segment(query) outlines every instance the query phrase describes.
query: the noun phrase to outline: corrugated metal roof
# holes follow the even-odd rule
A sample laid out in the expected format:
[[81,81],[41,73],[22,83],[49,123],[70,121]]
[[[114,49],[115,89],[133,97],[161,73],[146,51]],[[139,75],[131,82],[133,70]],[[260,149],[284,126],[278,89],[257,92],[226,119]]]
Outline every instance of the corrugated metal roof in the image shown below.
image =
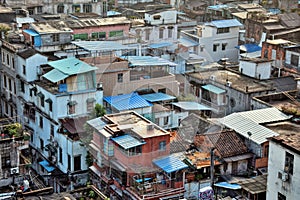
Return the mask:
[[218,28],[223,28],[232,27],[243,26],[238,20],[234,19],[230,19],[228,20],[216,20],[209,23],[206,23],[206,25],[209,25],[214,26]]
[[183,169],[188,168],[188,165],[187,165],[179,159],[177,157],[170,155],[170,156],[160,159],[153,161],[153,163],[166,172],[169,173]]
[[185,38],[180,38],[179,41],[180,44],[186,47],[190,47],[197,46],[200,44],[192,40]]
[[218,187],[222,187],[223,188],[235,190],[243,188],[238,184],[232,184],[225,182],[218,182],[220,183],[215,183],[214,186]]
[[162,42],[160,43],[154,43],[149,45],[150,48],[161,48],[165,47],[172,46],[172,43],[168,42]]
[[137,66],[164,66],[162,65],[169,66],[177,66],[177,64],[173,62],[171,62],[165,59],[159,57],[145,56],[123,56],[122,59],[128,60],[128,61],[132,67]]
[[236,46],[237,49],[250,53],[258,51],[261,51],[262,48],[258,45],[254,44],[243,44],[245,45]]
[[204,105],[200,104],[196,102],[186,101],[185,102],[183,101],[181,102],[177,102],[171,103],[174,105],[181,108],[181,109],[188,110],[210,110],[212,109]]
[[128,149],[145,144],[145,142],[142,142],[138,140],[130,135],[121,135],[123,136],[115,137],[116,138],[111,138],[111,139],[122,147],[127,150]]
[[202,87],[202,88],[214,93],[217,94],[225,93],[227,91],[225,90],[210,84],[208,84],[203,86]]
[[238,114],[251,120],[259,124],[271,122],[274,122],[286,120],[290,119],[290,116],[288,116],[280,111],[276,108],[274,107],[270,107],[272,108],[267,108],[254,110],[242,112],[239,112]]
[[132,47],[128,45],[123,45],[117,42],[111,41],[80,41],[76,42],[71,42],[75,45],[88,51],[97,52],[114,51],[125,49],[134,49],[137,47]]
[[22,31],[32,36],[39,36],[39,32],[38,34],[35,30],[27,29]]
[[63,59],[55,61],[49,62],[48,63],[49,65],[63,73],[68,75],[72,75],[79,74],[95,70],[97,69],[97,67],[93,67],[90,65],[74,57],[70,57],[70,58]]
[[68,75],[61,72],[58,70],[54,69],[50,71],[42,76],[43,77],[54,83],[58,82],[59,81],[63,80],[68,77]]
[[88,120],[87,123],[88,124],[98,131],[102,130],[106,124],[105,122],[100,119],[102,118],[94,118],[96,119]]
[[[234,130],[241,135],[246,138],[250,138],[252,141],[258,144],[261,144],[267,141],[267,138],[279,135],[279,134],[257,123],[246,117],[241,115],[238,113],[233,113],[219,120],[222,123],[229,128],[233,129]],[[249,131],[252,135],[249,137]]]
[[245,53],[243,53],[239,55],[243,58],[261,58],[261,51],[254,51],[256,52],[247,53],[249,52]]
[[119,111],[129,110],[147,107],[154,106],[136,93],[129,93],[131,94],[127,94],[121,95],[104,97],[103,100],[110,104],[113,107]]
[[166,101],[176,99],[176,97],[166,94],[162,93],[153,93],[149,94],[141,95],[141,97],[150,102]]
[[107,16],[114,16],[119,15],[122,13],[115,11],[111,10],[113,11],[107,11]]
[[34,18],[28,17],[16,17],[16,22],[19,23],[23,24],[24,23],[31,23],[35,22]]
[[219,10],[224,8],[228,8],[228,6],[223,4],[219,4],[221,5],[208,6],[208,9],[215,10]]
[[43,165],[43,167],[47,172],[51,172],[56,168],[52,166],[51,167],[48,161],[46,160],[42,160],[44,161],[40,161],[39,163],[42,167]]

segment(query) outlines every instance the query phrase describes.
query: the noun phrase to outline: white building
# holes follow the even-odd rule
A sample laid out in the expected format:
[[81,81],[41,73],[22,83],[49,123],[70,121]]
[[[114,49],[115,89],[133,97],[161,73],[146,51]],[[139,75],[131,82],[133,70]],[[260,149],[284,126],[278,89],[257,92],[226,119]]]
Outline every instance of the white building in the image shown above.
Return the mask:
[[242,24],[235,19],[231,19],[229,20],[218,20],[206,23],[202,26],[198,26],[192,30],[181,31],[180,38],[186,40],[180,40],[180,44],[189,48],[189,51],[197,54],[204,57],[209,61],[217,61],[223,58],[227,58],[232,61],[238,61],[238,50],[234,47],[238,46],[239,30]]
[[[30,145],[33,156],[32,166],[39,174],[48,176],[43,176],[45,183],[50,186],[53,186],[55,191],[61,191],[85,184],[87,180],[87,171],[88,167],[86,161],[87,151],[85,146],[79,139],[79,134],[84,133],[83,125],[89,112],[93,110],[96,102],[102,104],[102,89],[96,87],[95,68],[75,58],[69,58],[62,60],[47,62],[47,58],[38,54],[31,48],[19,53],[18,75],[18,81],[20,85],[18,115],[22,117],[21,122],[31,135]],[[71,181],[71,185],[64,184],[65,179]]]
[[300,170],[299,166],[300,162],[300,153],[299,138],[298,134],[286,134],[270,138],[269,145],[268,175],[267,186],[267,200],[272,200],[276,199],[283,200],[290,200],[299,199],[300,193],[299,187],[300,183]]
[[256,58],[251,58],[253,59],[248,58],[240,59],[239,70],[241,73],[254,78],[261,80],[265,79],[269,79],[271,75],[271,73],[272,65],[271,67],[272,61],[266,59]]

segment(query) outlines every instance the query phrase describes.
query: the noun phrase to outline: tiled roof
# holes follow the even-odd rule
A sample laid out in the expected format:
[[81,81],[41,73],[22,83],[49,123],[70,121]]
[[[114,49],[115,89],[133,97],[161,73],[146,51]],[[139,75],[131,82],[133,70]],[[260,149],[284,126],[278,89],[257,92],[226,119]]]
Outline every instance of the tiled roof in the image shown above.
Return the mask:
[[19,54],[18,55],[23,58],[26,59],[36,54],[36,51],[33,49],[29,48],[25,50],[17,53]]
[[201,150],[206,152],[210,150],[213,147],[215,147],[218,154],[220,156],[223,158],[239,155],[246,153],[247,153],[247,148],[243,142],[234,131],[227,131],[223,132],[204,135],[203,134],[195,136],[195,142],[196,146],[200,148]]

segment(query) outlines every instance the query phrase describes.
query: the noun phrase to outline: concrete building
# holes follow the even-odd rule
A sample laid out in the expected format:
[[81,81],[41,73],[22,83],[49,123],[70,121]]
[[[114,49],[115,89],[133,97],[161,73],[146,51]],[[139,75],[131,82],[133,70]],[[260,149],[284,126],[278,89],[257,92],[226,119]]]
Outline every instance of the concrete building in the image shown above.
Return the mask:
[[[243,25],[235,19],[231,19],[229,20],[218,20],[206,23],[202,26],[197,26],[194,30],[189,30],[181,31],[180,38],[185,38],[183,39],[189,40],[198,44],[197,46],[189,47],[192,52],[203,57],[208,61],[218,61],[222,58],[227,58],[232,61],[238,61],[238,52],[236,48],[235,48],[238,44],[239,32],[239,28]],[[182,45],[186,45],[183,42]]]
[[183,169],[187,168],[187,165],[183,163],[180,159],[174,156],[170,155],[170,133],[159,127],[143,117],[134,112],[126,112],[122,113],[107,115],[101,118],[90,120],[87,123],[92,126],[95,130],[92,141],[90,145],[90,151],[93,156],[95,162],[90,168],[92,172],[92,180],[95,185],[102,188],[107,188],[106,193],[112,193],[113,190],[116,196],[124,198],[132,199],[136,198],[141,199],[158,199],[162,197],[167,197],[175,195],[179,197],[183,196],[184,191],[183,180],[184,174]]
[[[299,126],[297,125],[278,124],[273,127],[277,132],[280,132],[280,135],[269,139],[269,156],[268,169],[267,192],[267,200],[278,199],[296,199],[299,197],[300,193],[298,185],[299,185],[299,179],[297,178],[300,174],[298,164],[300,160],[299,151],[299,138],[298,134]],[[286,131],[287,126],[290,128]]]

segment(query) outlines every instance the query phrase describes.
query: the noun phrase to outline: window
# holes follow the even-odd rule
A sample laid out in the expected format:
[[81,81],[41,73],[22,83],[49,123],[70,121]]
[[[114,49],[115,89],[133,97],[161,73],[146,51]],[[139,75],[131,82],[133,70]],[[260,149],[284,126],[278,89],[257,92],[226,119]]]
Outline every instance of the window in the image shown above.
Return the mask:
[[15,69],[15,61],[13,57],[12,60],[12,68]]
[[62,4],[63,5],[58,5],[57,8],[57,13],[64,13],[64,5]]
[[142,146],[138,146],[128,149],[128,154],[129,156],[140,155],[142,152]]
[[163,141],[159,143],[159,150],[164,151],[166,150],[166,141]]
[[80,5],[73,5],[72,7],[72,11],[76,13],[80,12],[81,8],[80,10]]
[[218,28],[217,30],[217,34],[228,33],[229,33],[229,27],[224,27],[226,28]]
[[120,31],[110,31],[109,33],[109,37],[122,37],[123,35],[123,30],[118,30]]
[[22,67],[22,71],[24,72],[22,72],[25,76],[26,74],[26,66],[24,65]]
[[226,50],[227,43],[222,43],[222,51]]
[[42,6],[38,6],[37,9],[37,14],[43,13],[42,12]]
[[95,100],[94,98],[89,98],[86,100],[87,106],[87,112],[92,112],[94,108],[94,104]]
[[5,89],[7,86],[7,78],[5,74],[4,77],[4,81],[3,79],[4,85]]
[[159,122],[160,122],[160,118],[155,118],[155,124],[160,125]]
[[8,86],[10,92],[11,90],[12,92],[12,83],[10,79],[8,77],[8,82],[9,86],[8,84],[9,88]]
[[2,56],[2,63],[5,63],[5,55],[3,51]]
[[63,148],[59,147],[59,161],[61,164],[63,160],[62,157],[62,149]]
[[106,37],[106,32],[95,32],[93,33],[92,33],[91,37],[94,39],[105,39]]
[[150,37],[150,31],[151,30],[147,29],[145,31],[145,40],[147,40],[148,41]]
[[71,156],[68,154],[67,158],[68,156],[68,169],[70,172],[71,168]]
[[52,107],[53,103],[51,99],[49,98],[44,101],[49,104],[49,111],[52,112]]
[[286,200],[286,196],[285,196],[282,194],[278,192],[278,200]]
[[41,107],[44,107],[45,96],[44,95],[42,92],[40,92],[36,95],[39,97],[40,97],[40,103]]
[[294,66],[298,67],[299,63],[299,56],[297,55],[292,54],[291,57],[291,64]]
[[86,33],[82,33],[84,34],[74,34],[74,40],[79,40],[77,39],[82,40],[87,40],[88,38],[88,34]]
[[154,15],[153,18],[154,20],[158,20],[162,17],[159,15]]
[[83,4],[83,12],[88,13],[92,12],[92,5],[90,4]]
[[165,117],[164,118],[164,125],[168,125],[169,121],[169,117],[167,116]]
[[163,39],[164,29],[165,28],[160,28],[159,31],[159,38],[162,39]]
[[21,85],[21,92],[24,93],[25,93],[25,85],[23,81],[20,81]]
[[40,148],[43,152],[44,148],[44,143],[43,139],[40,139]]
[[168,27],[168,38],[172,38],[173,29],[172,25],[171,27]]
[[264,150],[264,157],[268,157],[269,149],[269,145],[265,145]]
[[79,156],[75,156],[74,159],[74,171],[78,171],[81,170],[81,155],[77,155]]
[[50,134],[53,138],[54,136],[54,125],[51,124],[50,127]]
[[216,52],[219,45],[220,44],[213,44],[213,51]]
[[106,13],[107,11],[107,2],[105,1],[103,1],[102,12],[102,13]]
[[158,89],[158,93],[162,93],[166,94],[166,88],[160,88],[162,89]]
[[7,54],[7,60],[6,60],[8,67],[10,65],[10,61],[9,54]]
[[39,124],[40,128],[43,128],[43,117],[41,115],[39,118]]
[[59,42],[60,38],[59,40],[59,34],[53,34],[52,36],[53,42]]
[[117,76],[117,82],[121,83],[122,81],[123,83],[123,73],[119,73]]
[[68,107],[69,109],[68,110],[69,114],[75,114],[75,110],[76,112],[75,107],[77,103],[76,101],[71,101],[68,103]]
[[290,152],[286,152],[285,159],[285,165],[284,170],[285,172],[290,174],[293,175],[293,169],[294,159],[294,155],[289,153]]

